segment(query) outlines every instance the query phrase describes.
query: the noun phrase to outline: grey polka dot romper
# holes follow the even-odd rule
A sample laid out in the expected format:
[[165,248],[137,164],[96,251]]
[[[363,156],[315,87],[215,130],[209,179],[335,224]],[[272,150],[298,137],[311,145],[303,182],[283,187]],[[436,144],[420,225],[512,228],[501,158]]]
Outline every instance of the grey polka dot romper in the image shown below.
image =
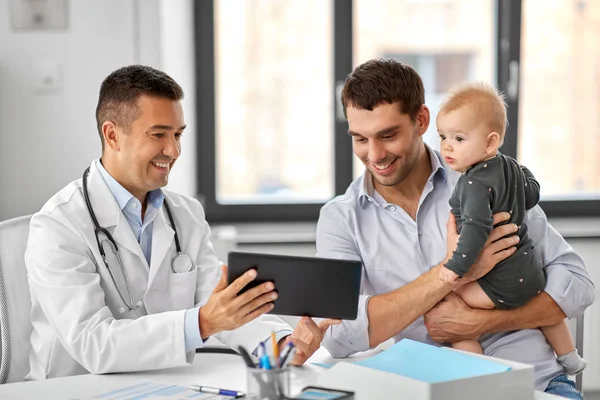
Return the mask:
[[520,240],[515,253],[505,260],[499,263],[486,275],[477,282],[499,309],[511,309],[521,306],[545,288],[546,282],[546,274],[541,261],[534,249],[533,243],[527,233],[527,226],[523,224],[526,210],[533,208],[539,201],[539,185],[532,173],[525,167],[520,165],[512,158],[499,153],[493,158],[472,166],[462,174],[457,183],[450,201],[450,205],[455,216],[460,237],[457,249],[446,266],[460,276],[464,275],[476,260],[493,228],[493,214],[504,211],[511,212],[511,219],[504,223],[514,223],[520,227],[518,233]]

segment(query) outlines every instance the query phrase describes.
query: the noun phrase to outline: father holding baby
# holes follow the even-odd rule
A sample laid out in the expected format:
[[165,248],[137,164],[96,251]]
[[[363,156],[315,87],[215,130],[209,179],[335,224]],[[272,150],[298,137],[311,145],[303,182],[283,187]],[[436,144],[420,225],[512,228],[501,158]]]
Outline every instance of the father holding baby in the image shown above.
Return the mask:
[[430,123],[430,112],[426,104],[422,80],[413,68],[392,60],[371,60],[357,67],[348,77],[341,96],[355,155],[366,165],[365,173],[351,184],[345,194],[335,198],[322,208],[317,226],[317,250],[320,257],[360,260],[363,264],[363,280],[357,319],[323,329],[324,339],[322,343],[334,357],[342,357],[374,347],[392,337],[395,341],[407,338],[430,344],[449,343],[478,338],[484,354],[529,364],[535,367],[535,389],[575,399],[583,398],[566,374],[540,328],[558,324],[566,318],[580,315],[594,301],[594,287],[582,259],[549,223],[540,207],[536,206],[527,211],[523,221],[547,276],[545,288],[524,304],[512,309],[475,309],[468,306],[454,291],[467,283],[476,281],[520,249],[518,229],[507,209],[493,215],[493,228],[479,256],[466,273],[454,282],[441,279],[440,272],[452,257],[458,241],[456,222],[450,215],[449,201],[460,174],[445,163],[442,156],[424,143],[423,136]]

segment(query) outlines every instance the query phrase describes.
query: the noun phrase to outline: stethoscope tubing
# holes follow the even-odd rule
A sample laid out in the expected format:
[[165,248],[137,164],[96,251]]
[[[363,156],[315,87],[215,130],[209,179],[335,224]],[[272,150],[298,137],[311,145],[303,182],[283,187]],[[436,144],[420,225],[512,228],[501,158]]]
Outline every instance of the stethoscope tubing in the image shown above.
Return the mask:
[[[94,233],[98,248],[104,264],[109,273],[112,281],[120,298],[127,308],[121,310],[121,312],[132,311],[140,306],[134,305],[128,277],[120,256],[118,245],[108,230],[100,226],[97,219],[90,202],[87,184],[87,178],[89,174],[90,166],[84,172],[82,180],[83,195],[86,205],[94,226]],[[126,301],[110,267],[107,261],[104,247],[100,241],[99,234],[103,234],[110,242],[114,247],[116,257],[123,275],[127,293],[129,298],[129,302]],[[184,256],[188,258],[190,257],[182,253],[175,222],[167,202],[166,197],[163,203],[172,228],[174,232],[174,236],[175,244],[178,256]],[[189,267],[187,271],[175,271],[173,260],[171,267],[174,273],[189,272],[193,266],[190,258]]]

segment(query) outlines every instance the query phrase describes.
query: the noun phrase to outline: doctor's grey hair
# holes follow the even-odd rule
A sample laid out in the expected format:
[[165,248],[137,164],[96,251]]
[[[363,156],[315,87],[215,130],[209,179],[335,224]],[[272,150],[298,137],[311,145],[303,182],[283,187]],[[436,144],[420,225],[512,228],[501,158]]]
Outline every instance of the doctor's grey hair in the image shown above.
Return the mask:
[[102,125],[109,120],[127,129],[139,116],[139,109],[136,102],[140,96],[144,95],[177,101],[183,99],[184,93],[180,85],[166,73],[148,66],[138,65],[130,65],[114,71],[102,82],[96,112],[96,122],[102,145],[104,151],[104,140],[102,132]]

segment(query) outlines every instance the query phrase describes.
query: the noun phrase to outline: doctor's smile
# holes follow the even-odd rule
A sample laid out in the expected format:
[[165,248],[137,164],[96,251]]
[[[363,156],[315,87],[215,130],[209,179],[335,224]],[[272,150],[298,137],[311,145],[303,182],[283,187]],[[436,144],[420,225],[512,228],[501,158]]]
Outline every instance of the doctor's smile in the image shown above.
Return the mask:
[[169,172],[171,167],[171,162],[164,163],[154,162],[154,161],[150,163],[161,171]]

